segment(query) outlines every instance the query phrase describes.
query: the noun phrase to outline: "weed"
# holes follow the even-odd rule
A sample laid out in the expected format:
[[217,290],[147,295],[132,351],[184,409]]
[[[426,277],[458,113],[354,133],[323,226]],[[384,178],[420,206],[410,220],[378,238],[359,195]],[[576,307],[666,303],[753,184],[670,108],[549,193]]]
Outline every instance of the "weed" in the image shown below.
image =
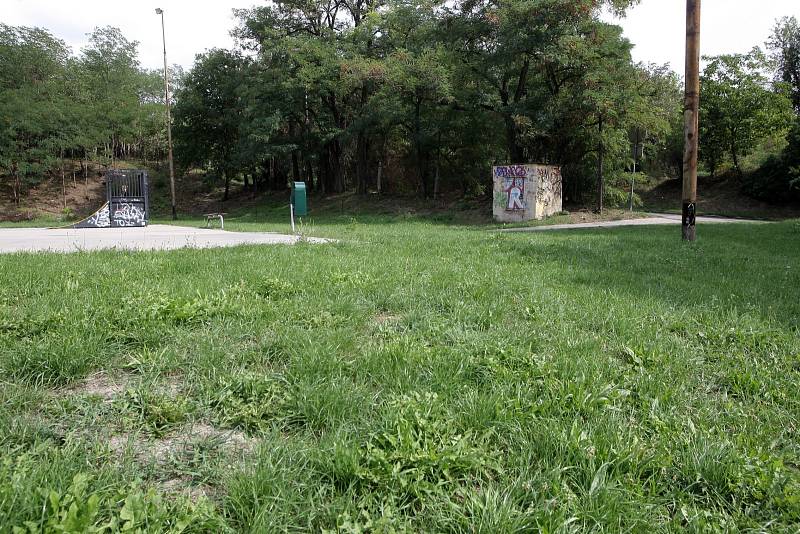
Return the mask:
[[275,426],[289,400],[290,391],[286,383],[280,376],[266,377],[254,375],[240,375],[222,379],[216,386],[209,404],[213,411],[215,421],[225,428],[238,428],[250,433],[258,433]]
[[124,422],[124,426],[140,427],[157,436],[161,436],[181,425],[186,420],[192,409],[191,404],[185,399],[172,397],[150,388],[127,389],[123,395],[115,400],[115,407]]

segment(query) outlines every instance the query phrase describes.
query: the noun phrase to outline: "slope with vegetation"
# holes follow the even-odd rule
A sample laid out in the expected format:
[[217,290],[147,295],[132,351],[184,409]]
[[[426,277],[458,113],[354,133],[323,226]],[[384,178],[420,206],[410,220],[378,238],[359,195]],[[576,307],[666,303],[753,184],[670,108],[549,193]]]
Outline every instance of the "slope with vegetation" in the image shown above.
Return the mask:
[[[174,130],[179,173],[228,199],[232,183],[241,183],[252,194],[285,189],[290,180],[305,180],[310,191],[328,195],[349,191],[453,198],[489,195],[491,164],[534,161],[563,164],[565,200],[572,205],[619,206],[629,203],[632,165],[652,179],[681,178],[683,141],[680,78],[666,67],[633,63],[621,29],[600,19],[602,8],[623,13],[634,1],[558,0],[436,3],[351,0],[308,3],[293,0],[237,11],[237,48],[201,53],[189,73],[176,72]],[[89,182],[95,170],[118,164],[121,157],[144,167],[166,154],[161,75],[139,68],[135,44],[113,28],[97,29],[78,56],[45,30],[4,26],[0,31],[0,205],[23,205],[25,193],[49,178],[60,186],[65,207],[75,211],[68,188],[73,173]],[[800,27],[793,17],[778,21],[765,51],[709,58],[703,77],[701,157],[706,174],[736,174],[740,192],[775,205],[798,201],[798,118]]]
[[21,205],[27,192],[51,178],[62,189],[52,196],[63,201],[63,208],[75,208],[74,204],[68,204],[68,186],[78,178],[87,186],[96,179],[97,172],[117,164],[119,159],[140,159],[146,164],[164,158],[166,133],[163,109],[164,102],[163,79],[159,73],[140,69],[137,57],[137,43],[127,40],[116,28],[97,28],[89,37],[89,44],[75,57],[66,44],[43,29],[10,26],[0,23],[0,198],[9,197],[17,205]]

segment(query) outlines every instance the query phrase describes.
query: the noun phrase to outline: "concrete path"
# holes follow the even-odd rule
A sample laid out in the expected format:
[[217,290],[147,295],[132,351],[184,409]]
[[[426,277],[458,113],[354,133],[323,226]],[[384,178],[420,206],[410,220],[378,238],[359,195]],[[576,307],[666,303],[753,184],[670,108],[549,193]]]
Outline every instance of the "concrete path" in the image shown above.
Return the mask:
[[[647,217],[634,219],[629,219],[609,221],[599,221],[583,223],[549,225],[504,229],[498,231],[503,232],[533,232],[574,229],[608,228],[634,226],[663,225],[681,225],[682,219],[681,215],[667,214],[660,214],[650,213]],[[718,217],[714,217],[698,216],[696,220],[698,225],[710,223],[764,223],[764,221]]]
[[[184,248],[204,248],[232,246],[246,244],[295,244],[301,239],[297,236],[269,233],[231,232],[222,230],[164,225],[151,225],[146,227],[122,228],[56,229],[34,228],[0,228],[0,253],[44,251],[59,252],[70,252],[108,249],[127,250],[166,250]],[[306,238],[308,242],[323,243],[328,240],[316,238]]]

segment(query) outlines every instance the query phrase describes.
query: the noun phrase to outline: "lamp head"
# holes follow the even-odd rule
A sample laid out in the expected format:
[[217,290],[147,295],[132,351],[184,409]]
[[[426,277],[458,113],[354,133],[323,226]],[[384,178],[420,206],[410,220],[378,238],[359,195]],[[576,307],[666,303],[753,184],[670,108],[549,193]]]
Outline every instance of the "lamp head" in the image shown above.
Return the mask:
[[155,12],[159,15],[163,14],[163,10],[160,8],[156,8]]

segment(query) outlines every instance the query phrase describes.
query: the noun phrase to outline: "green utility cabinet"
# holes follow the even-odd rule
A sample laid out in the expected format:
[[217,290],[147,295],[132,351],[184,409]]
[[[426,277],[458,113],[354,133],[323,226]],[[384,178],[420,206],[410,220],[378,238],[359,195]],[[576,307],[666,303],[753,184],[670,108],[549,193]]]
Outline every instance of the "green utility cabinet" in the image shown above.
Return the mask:
[[306,186],[304,182],[293,182],[291,197],[291,203],[293,207],[294,216],[302,217],[307,215],[307,211]]

